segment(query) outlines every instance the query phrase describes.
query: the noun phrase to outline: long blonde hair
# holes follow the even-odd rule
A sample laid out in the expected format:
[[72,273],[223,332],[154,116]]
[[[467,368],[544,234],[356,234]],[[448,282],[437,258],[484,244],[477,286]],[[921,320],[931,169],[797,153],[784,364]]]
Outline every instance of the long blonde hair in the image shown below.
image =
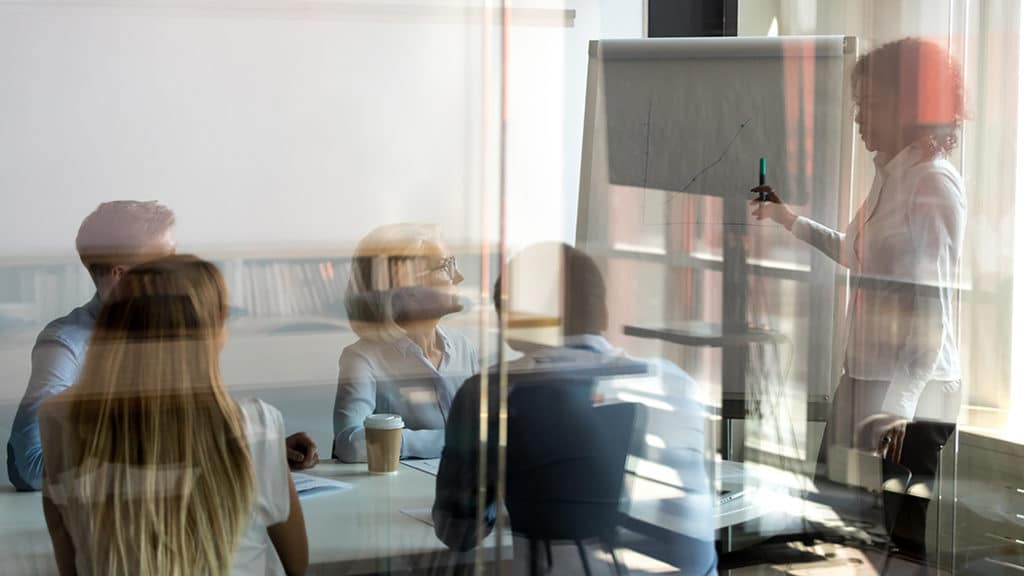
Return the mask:
[[78,479],[70,513],[86,514],[90,528],[88,543],[93,574],[228,575],[239,538],[249,519],[256,487],[240,412],[223,387],[219,369],[219,342],[227,314],[226,290],[222,276],[213,265],[190,255],[168,257],[130,269],[100,312],[79,381],[72,389],[69,424],[78,431],[78,444],[71,447]]

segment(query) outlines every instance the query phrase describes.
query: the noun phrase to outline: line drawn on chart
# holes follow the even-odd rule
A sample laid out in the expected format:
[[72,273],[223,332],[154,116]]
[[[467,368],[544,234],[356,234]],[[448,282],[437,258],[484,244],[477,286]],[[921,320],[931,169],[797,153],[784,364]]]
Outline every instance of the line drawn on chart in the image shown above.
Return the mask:
[[651,142],[652,126],[651,119],[653,107],[653,97],[649,101],[647,120],[645,127],[646,135],[644,177],[643,187],[645,191],[649,188],[648,181],[649,168],[650,162]]
[[[670,205],[681,193],[685,193],[699,180],[724,161],[745,129],[751,124],[754,116],[749,116],[739,124],[734,133],[714,160],[697,170],[685,183],[679,190],[665,190],[669,197],[663,201],[663,209],[668,209]],[[646,134],[643,180],[645,203],[647,195],[651,192],[649,178],[653,132],[653,98],[649,98],[648,103],[647,119],[645,124]],[[758,222],[718,222],[718,224],[726,226],[749,226],[758,227],[766,225]],[[688,222],[676,222],[669,219],[657,223],[648,221],[645,213],[643,220],[645,225],[660,224],[664,225],[683,224]],[[696,220],[691,223],[712,223],[710,222]],[[660,217],[655,220],[662,220]]]
[[[649,218],[653,214],[645,207],[642,222],[647,225],[668,225],[692,223],[714,223],[728,227],[736,227],[767,228],[769,224],[752,220],[746,221],[713,221],[692,217],[681,220],[673,220],[669,213],[672,202],[683,193],[687,193],[694,183],[708,176],[710,172],[722,163],[735,147],[740,135],[754,122],[754,116],[748,116],[738,124],[718,155],[710,162],[702,166],[686,179],[682,187],[671,190],[650,189],[650,173],[651,151],[653,145],[654,97],[647,97],[647,118],[643,124],[645,131],[643,180],[644,204],[657,212],[667,211],[662,214]],[[664,195],[663,199],[655,200],[648,204],[647,199],[654,190]],[[660,205],[660,211],[655,207]]]
[[[726,145],[720,155],[711,163],[707,165],[696,173],[679,191],[673,191],[673,193],[665,203],[666,205],[672,202],[676,198],[678,193],[685,193],[692,184],[702,176],[722,162],[731,149],[733,145],[745,128],[751,122],[752,118],[748,118],[740,124],[736,132]],[[648,156],[649,154],[649,134],[650,130],[648,126]],[[645,173],[645,186],[646,184],[646,171]]]

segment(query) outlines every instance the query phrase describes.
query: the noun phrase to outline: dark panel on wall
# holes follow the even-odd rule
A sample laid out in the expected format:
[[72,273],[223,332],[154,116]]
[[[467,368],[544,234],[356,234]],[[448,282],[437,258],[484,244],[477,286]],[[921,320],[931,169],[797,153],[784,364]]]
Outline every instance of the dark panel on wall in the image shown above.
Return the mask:
[[736,36],[737,30],[738,0],[648,0],[648,37],[693,37],[716,36]]

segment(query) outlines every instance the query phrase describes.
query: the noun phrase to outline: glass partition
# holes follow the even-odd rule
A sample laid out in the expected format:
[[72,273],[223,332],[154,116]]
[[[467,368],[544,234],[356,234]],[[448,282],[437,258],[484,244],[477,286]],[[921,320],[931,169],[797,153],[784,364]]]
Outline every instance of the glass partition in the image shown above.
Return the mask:
[[[651,10],[647,1],[356,0],[255,2],[0,2],[0,241],[0,434],[6,442],[7,481],[0,481],[3,573],[345,573],[1011,574],[1022,569],[1021,442],[1019,244],[1021,7],[1016,0],[885,1],[709,0]],[[650,38],[677,25],[692,37]]]

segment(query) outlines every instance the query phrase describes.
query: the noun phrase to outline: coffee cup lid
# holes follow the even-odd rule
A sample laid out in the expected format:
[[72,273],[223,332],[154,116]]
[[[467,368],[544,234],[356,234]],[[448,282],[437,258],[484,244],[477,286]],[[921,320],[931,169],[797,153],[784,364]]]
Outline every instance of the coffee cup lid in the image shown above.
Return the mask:
[[404,422],[401,416],[396,414],[370,414],[364,421],[364,428],[383,430],[391,430],[404,428]]

